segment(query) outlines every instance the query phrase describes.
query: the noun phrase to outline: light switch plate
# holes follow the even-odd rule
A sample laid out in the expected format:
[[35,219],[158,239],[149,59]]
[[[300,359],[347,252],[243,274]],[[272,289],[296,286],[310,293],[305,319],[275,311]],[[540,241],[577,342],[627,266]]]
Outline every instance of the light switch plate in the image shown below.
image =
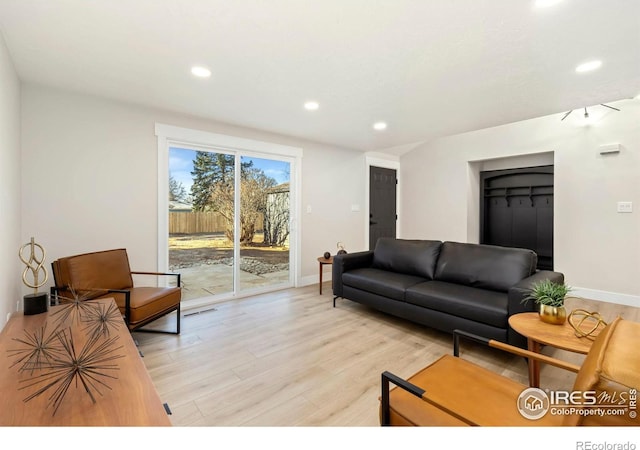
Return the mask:
[[622,201],[617,203],[617,212],[622,213],[631,213],[632,211],[632,202],[628,201]]

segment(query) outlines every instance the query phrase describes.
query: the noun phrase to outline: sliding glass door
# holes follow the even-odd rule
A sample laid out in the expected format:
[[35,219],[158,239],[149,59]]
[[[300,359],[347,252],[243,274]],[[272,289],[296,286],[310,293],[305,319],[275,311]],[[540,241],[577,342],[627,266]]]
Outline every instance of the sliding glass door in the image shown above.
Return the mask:
[[235,178],[235,155],[187,148],[169,147],[169,234],[168,238],[169,256],[169,271],[180,273],[183,287],[183,300],[187,301],[209,296],[229,294],[233,292],[235,283],[233,226],[235,205],[232,192]]
[[290,221],[290,165],[287,161],[241,156],[242,177],[240,187],[240,225],[239,255],[240,259],[239,277],[240,290],[251,290],[280,285],[289,282],[290,247],[289,243]]
[[290,161],[250,155],[237,151],[225,151],[185,146],[169,146],[169,201],[168,240],[169,270],[182,274],[184,307],[189,307],[189,302],[202,303],[209,299],[224,299],[252,292],[266,291],[278,287],[286,287],[292,284],[290,269]]

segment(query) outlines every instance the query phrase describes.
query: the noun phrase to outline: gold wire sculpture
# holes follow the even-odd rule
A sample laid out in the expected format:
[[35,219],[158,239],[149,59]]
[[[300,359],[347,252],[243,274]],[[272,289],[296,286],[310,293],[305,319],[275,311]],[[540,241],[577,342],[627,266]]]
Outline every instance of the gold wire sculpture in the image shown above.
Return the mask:
[[[571,326],[574,330],[576,336],[580,338],[584,337],[591,340],[594,340],[598,333],[600,327],[606,328],[607,324],[603,319],[598,312],[592,312],[582,309],[575,309],[569,314],[568,321]],[[583,327],[586,323],[587,327]]]
[[[33,236],[30,241],[19,248],[19,257],[26,266],[22,274],[22,278],[23,282],[26,286],[34,289],[34,294],[38,294],[38,288],[45,284],[48,279],[48,273],[44,265],[46,253],[43,247],[39,244],[35,242]],[[27,248],[30,251],[28,259],[24,257],[23,253]],[[27,275],[30,270],[33,281],[30,283],[27,279]],[[40,257],[36,256],[36,248],[40,250],[41,254]],[[43,275],[43,279],[41,281],[39,275],[42,271]]]

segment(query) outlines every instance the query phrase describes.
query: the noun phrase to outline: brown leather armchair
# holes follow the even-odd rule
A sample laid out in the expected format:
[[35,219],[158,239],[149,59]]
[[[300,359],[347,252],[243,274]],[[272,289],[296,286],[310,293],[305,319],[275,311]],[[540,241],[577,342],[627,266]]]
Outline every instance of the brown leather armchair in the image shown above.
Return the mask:
[[[636,397],[640,384],[640,354],[637,350],[637,344],[640,340],[640,323],[627,321],[617,318],[598,335],[581,367],[502,343],[456,331],[456,339],[462,336],[523,356],[536,359],[577,373],[572,392],[576,396],[571,399],[563,398],[559,400],[547,397],[545,402],[546,391],[526,386],[458,357],[458,343],[454,342],[454,356],[446,355],[405,380],[389,372],[382,373],[382,392],[380,408],[381,425],[419,426],[638,426]],[[595,408],[601,408],[605,413],[600,415]],[[390,390],[390,383],[397,386]]]
[[[124,317],[130,331],[164,332],[180,334],[180,308],[181,298],[180,273],[142,272],[131,271],[126,249],[112,249],[60,258],[52,263],[55,285],[52,289],[52,299],[88,300],[98,298],[113,297]],[[176,285],[172,287],[134,287],[133,275],[166,276],[176,277]],[[153,321],[176,310],[176,332],[141,328]]]

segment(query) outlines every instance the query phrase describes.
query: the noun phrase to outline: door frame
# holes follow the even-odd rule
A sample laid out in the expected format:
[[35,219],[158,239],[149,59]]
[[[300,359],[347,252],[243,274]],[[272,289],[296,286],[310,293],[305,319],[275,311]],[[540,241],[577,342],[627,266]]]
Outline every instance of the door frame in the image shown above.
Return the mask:
[[[157,266],[159,273],[168,271],[169,256],[168,241],[168,212],[169,146],[180,146],[189,148],[214,150],[227,153],[231,150],[236,156],[236,160],[242,156],[283,159],[290,163],[290,241],[296,246],[290,253],[290,260],[289,264],[290,272],[289,280],[291,285],[296,287],[300,285],[301,263],[301,234],[299,228],[301,221],[301,165],[303,152],[302,148],[295,147],[226,135],[156,123],[155,130],[158,146],[158,245]],[[234,281],[234,290],[228,298],[238,298],[243,296],[237,289],[237,281]],[[245,295],[252,295],[257,293],[253,291]],[[235,220],[239,222],[239,212]]]
[[369,245],[370,197],[370,169],[372,166],[396,170],[397,187],[396,188],[396,212],[398,219],[396,222],[396,238],[401,236],[401,227],[402,219],[400,198],[401,200],[401,187],[402,185],[400,177],[400,162],[396,160],[392,160],[366,155],[365,158],[365,199],[364,230],[364,244],[367,249]]

